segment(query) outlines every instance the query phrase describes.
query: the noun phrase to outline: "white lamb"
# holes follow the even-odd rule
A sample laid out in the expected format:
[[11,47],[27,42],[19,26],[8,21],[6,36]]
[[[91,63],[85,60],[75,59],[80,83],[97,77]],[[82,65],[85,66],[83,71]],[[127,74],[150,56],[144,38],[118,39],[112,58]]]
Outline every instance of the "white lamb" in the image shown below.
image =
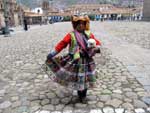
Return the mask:
[[96,41],[93,39],[89,39],[88,42],[87,47],[90,48],[95,48],[96,46]]

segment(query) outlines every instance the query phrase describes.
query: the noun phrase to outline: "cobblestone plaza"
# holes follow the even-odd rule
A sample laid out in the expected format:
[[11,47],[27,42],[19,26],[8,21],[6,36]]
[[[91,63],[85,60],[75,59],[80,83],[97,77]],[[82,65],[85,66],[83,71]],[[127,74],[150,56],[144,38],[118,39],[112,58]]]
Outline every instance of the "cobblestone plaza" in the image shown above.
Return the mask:
[[[56,23],[48,25],[36,26],[31,26],[29,31],[24,31],[16,27],[14,33],[9,37],[0,36],[0,113],[150,113],[150,41],[150,33],[149,29],[150,23],[146,22],[91,22],[91,30],[95,35],[102,43],[102,53],[95,56],[95,60],[97,65],[96,71],[97,81],[97,87],[92,90],[88,90],[87,100],[88,99],[87,104],[79,103],[75,101],[77,97],[76,91],[63,87],[49,79],[47,75],[43,69],[43,65],[45,61],[47,54],[54,48],[55,44],[65,36],[65,34],[71,31],[72,27],[70,22],[64,22],[60,23]],[[67,49],[63,51],[62,50],[61,54],[65,53]]]

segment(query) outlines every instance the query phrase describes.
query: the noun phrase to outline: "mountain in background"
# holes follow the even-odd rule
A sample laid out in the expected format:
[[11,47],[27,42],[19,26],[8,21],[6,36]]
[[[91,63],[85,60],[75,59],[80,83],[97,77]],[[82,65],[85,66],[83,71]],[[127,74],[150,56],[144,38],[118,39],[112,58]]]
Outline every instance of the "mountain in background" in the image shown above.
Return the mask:
[[121,6],[119,5],[128,6],[135,6],[139,5],[138,6],[143,4],[143,0],[17,0],[18,3],[20,4],[20,3],[30,8],[33,8],[41,6],[42,2],[45,1],[49,1],[50,5],[54,5],[53,6],[58,8],[61,9],[62,9],[71,5],[76,4],[80,4],[84,3],[89,4],[89,3],[94,4],[105,4],[109,3],[110,4],[117,5]]

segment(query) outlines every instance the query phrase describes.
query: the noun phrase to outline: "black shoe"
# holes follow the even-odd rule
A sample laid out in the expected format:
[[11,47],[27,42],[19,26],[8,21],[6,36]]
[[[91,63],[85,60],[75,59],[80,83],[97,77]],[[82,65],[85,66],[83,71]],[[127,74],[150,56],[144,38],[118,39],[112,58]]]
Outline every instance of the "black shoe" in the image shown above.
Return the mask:
[[87,93],[87,89],[84,89],[83,92],[82,96],[84,97],[82,98],[86,98]]
[[81,103],[85,103],[87,91],[87,89],[85,89],[81,91],[78,91],[78,96]]
[[81,98],[85,98],[87,94],[87,89],[85,89],[81,91],[76,92],[78,93],[78,97]]
[[83,104],[87,104],[87,98],[83,98],[79,100],[81,101],[80,102]]

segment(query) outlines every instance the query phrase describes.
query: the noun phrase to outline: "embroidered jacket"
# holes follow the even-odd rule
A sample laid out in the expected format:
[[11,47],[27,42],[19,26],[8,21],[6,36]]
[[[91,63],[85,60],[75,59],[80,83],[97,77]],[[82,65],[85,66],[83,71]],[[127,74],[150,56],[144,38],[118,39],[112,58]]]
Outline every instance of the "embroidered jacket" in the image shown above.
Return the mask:
[[[55,50],[58,52],[60,52],[65,48],[66,48],[69,43],[69,49],[71,47],[72,37],[71,33],[73,32],[69,33],[55,46]],[[92,33],[88,34],[90,35],[89,38],[91,38],[95,40],[96,41],[96,45],[99,46],[101,45],[101,42],[95,38],[95,37]]]

